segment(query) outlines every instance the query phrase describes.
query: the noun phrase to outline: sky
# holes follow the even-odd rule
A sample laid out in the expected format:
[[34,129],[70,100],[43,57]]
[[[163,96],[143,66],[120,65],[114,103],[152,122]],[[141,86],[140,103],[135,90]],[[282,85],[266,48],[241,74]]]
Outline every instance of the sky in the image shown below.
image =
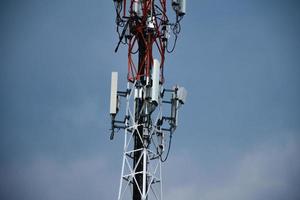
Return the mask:
[[[165,66],[166,88],[178,84],[184,86],[188,91],[187,101],[180,111],[179,125],[173,138],[170,157],[163,167],[164,200],[194,199],[205,200],[259,200],[266,199],[281,200],[300,200],[300,105],[300,19],[300,2],[291,0],[202,0],[198,1],[187,1],[187,13],[182,22],[182,29],[174,53],[167,55]],[[0,200],[76,200],[117,199],[121,166],[123,134],[117,134],[114,141],[109,140],[110,118],[109,114],[110,80],[111,71],[119,71],[119,87],[126,85],[127,61],[127,49],[123,46],[114,54],[114,49],[118,41],[114,23],[115,15],[112,1],[88,0],[28,1],[4,1],[0,3],[0,139]],[[170,10],[169,15],[175,14]]]

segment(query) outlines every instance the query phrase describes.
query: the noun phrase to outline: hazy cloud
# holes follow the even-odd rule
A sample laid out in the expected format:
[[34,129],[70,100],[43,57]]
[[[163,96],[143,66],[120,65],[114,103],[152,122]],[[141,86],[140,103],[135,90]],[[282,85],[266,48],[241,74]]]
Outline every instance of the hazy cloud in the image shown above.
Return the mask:
[[114,188],[118,181],[119,177],[111,171],[112,167],[108,165],[108,161],[102,157],[94,158],[71,161],[57,161],[45,158],[36,159],[29,163],[18,163],[15,165],[11,165],[5,168],[1,168],[0,172],[1,176],[0,189],[0,199],[11,200],[23,199],[24,200],[38,199],[55,200],[59,200],[106,199],[110,199],[117,190]]
[[[173,54],[166,57],[165,67],[166,89],[177,83],[189,89],[189,100],[180,113],[180,121],[169,158],[163,169],[165,200],[199,199],[204,200],[221,200],[300,199],[298,192],[300,166],[299,161],[300,103],[300,55],[299,3],[295,1],[271,1],[251,0],[245,1],[229,0],[225,1],[189,1],[187,14],[182,22],[182,33]],[[119,90],[125,90],[127,67],[127,48],[123,46],[114,55],[114,48],[118,41],[115,29],[115,14],[113,1],[83,0],[44,1],[28,0],[22,3],[17,1],[1,2],[0,64],[1,68],[0,79],[0,200],[71,200],[116,199],[121,169],[122,141],[122,131],[117,134],[114,141],[109,141],[110,118],[109,113],[110,71],[119,71]],[[291,132],[284,135],[285,130]]]
[[[227,172],[225,168],[216,174],[208,169],[201,168],[200,164],[190,155],[184,154],[173,156],[169,161],[169,165],[163,168],[166,171],[164,185],[165,190],[164,195],[166,200],[198,199],[205,200],[237,200],[242,199],[246,200],[281,199],[298,200],[300,196],[298,189],[300,182],[300,162],[298,158],[298,154],[300,146],[299,142],[291,140],[284,142],[266,142],[251,151],[247,152],[239,159],[231,163],[228,167],[232,169]],[[116,198],[118,187],[120,171],[119,166],[113,166],[111,159],[99,155],[99,157],[81,159],[70,161],[66,161],[43,158],[39,158],[27,163],[18,163],[4,167],[0,169],[1,180],[0,185],[0,198],[8,200],[22,199],[26,200],[35,199],[60,200],[101,199],[109,199]]]
[[[247,200],[278,199],[286,199],[295,200],[300,198],[299,186],[300,184],[300,167],[299,154],[300,146],[299,142],[292,139],[284,143],[279,141],[274,143],[267,142],[260,145],[252,151],[246,153],[238,160],[231,164],[232,171],[221,170],[223,175],[219,177],[208,170],[202,171],[201,167],[197,168],[200,164],[194,162],[192,157],[188,157],[184,154],[184,158],[174,158],[180,160],[184,159],[186,162],[177,162],[171,173],[176,174],[175,169],[187,174],[184,180],[185,175],[171,179],[181,183],[175,187],[167,184],[166,200],[194,199],[211,200],[237,200],[242,199]],[[193,176],[189,176],[190,172]],[[206,173],[205,177],[202,173]],[[211,181],[214,179],[218,181]]]

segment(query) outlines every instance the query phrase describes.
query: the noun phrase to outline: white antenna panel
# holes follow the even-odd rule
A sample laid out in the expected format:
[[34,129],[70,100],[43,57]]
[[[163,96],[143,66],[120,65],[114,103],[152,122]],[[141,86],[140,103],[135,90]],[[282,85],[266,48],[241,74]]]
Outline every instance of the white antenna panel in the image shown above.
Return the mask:
[[185,15],[186,11],[186,0],[179,0],[179,8],[178,12],[180,16],[181,16]]
[[138,16],[142,16],[143,12],[142,14],[142,7],[141,0],[136,0],[132,2],[132,8],[133,12],[135,12]]
[[181,104],[184,104],[186,101],[187,94],[187,90],[183,87],[178,87],[177,93],[177,97]]
[[158,105],[158,102],[160,94],[160,87],[159,83],[160,75],[160,62],[156,59],[154,59],[154,61],[152,71],[152,93],[151,91],[152,102],[156,105]]
[[111,81],[111,89],[110,106],[110,114],[112,114],[112,115],[117,113],[117,98],[118,82],[118,72],[112,72]]

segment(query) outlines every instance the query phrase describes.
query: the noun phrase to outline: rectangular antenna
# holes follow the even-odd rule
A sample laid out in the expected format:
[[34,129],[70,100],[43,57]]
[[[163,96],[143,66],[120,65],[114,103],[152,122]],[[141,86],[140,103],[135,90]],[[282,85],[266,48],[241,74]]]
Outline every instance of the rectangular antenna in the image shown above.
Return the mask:
[[156,59],[154,59],[152,71],[152,103],[153,101],[154,105],[158,105],[158,103],[160,95],[160,87],[159,83],[160,75],[160,62]]
[[187,94],[187,90],[183,87],[178,87],[177,93],[177,97],[181,104],[184,104],[186,101]]
[[117,98],[118,82],[118,72],[112,72],[111,81],[111,89],[110,106],[110,113],[111,115],[115,115],[116,114],[118,110],[117,109],[117,103],[118,105]]

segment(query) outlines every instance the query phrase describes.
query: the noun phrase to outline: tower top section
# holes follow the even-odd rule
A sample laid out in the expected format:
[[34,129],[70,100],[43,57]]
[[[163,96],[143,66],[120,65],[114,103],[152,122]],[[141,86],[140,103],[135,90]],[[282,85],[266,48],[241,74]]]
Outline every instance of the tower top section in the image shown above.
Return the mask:
[[[164,74],[165,52],[170,53],[174,51],[178,35],[181,29],[180,23],[186,12],[186,0],[170,0],[170,4],[167,5],[167,0],[113,0],[115,6],[116,16],[115,23],[116,21],[116,30],[118,34],[119,40],[115,50],[116,53],[120,45],[123,44],[128,46],[128,73],[127,75],[128,81],[133,82],[137,80],[146,81],[151,79],[152,69],[154,64],[153,59],[154,57],[160,60],[160,83],[164,83]],[[172,23],[167,14],[167,7],[173,8],[175,16]]]

